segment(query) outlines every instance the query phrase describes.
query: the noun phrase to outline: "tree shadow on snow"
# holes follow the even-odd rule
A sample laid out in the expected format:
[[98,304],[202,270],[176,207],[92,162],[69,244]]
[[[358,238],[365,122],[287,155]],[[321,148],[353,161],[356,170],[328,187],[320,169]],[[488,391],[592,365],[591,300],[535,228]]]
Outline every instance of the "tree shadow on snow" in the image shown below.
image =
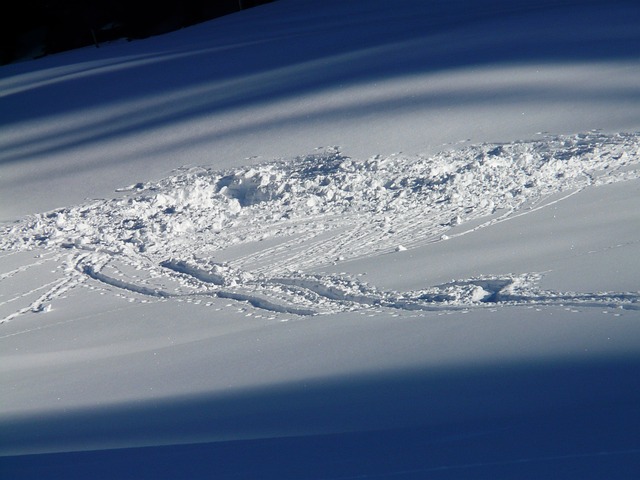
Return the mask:
[[[233,16],[169,35],[156,43],[131,44],[125,59],[117,48],[112,59],[104,51],[90,53],[107,57],[78,56],[78,63],[65,65],[64,58],[55,56],[32,63],[10,65],[0,72],[0,93],[0,127],[7,128],[32,120],[56,120],[56,128],[27,138],[5,138],[0,144],[0,165],[39,158],[100,141],[115,140],[156,128],[202,117],[298,97],[308,93],[433,72],[487,65],[604,61],[637,59],[636,45],[640,42],[640,8],[633,2],[568,1],[518,2],[503,0],[436,2],[412,0],[388,7],[385,2],[330,2],[317,11],[303,4],[274,3],[268,6],[277,14],[261,16],[261,8],[245,13],[249,28]],[[391,101],[395,107],[481,104],[493,102],[500,87],[495,91],[454,92],[441,98],[414,98],[408,92],[406,97],[348,106],[348,112],[322,107],[305,112],[304,117],[358,115],[385,110]],[[277,123],[299,123],[299,111],[276,118],[258,119],[238,129],[263,127]],[[74,126],[57,120],[62,115],[105,109],[104,113]],[[596,93],[621,99],[639,98],[638,89]],[[232,126],[208,133],[222,138],[243,133]],[[563,95],[546,85],[540,85],[551,102]],[[134,102],[130,108],[119,108],[128,102]]]

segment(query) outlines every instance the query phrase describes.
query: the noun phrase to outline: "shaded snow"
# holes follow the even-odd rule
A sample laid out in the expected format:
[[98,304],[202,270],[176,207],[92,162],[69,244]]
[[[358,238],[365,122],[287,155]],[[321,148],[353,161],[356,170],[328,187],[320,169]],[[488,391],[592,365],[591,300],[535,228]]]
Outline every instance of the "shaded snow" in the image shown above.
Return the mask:
[[110,198],[114,188],[141,181],[158,180],[180,165],[213,165],[224,168],[276,158],[304,155],[317,146],[340,145],[347,155],[361,159],[398,152],[435,154],[449,144],[511,141],[535,138],[535,133],[572,134],[598,128],[610,133],[640,131],[637,50],[640,15],[633,2],[588,1],[577,8],[574,1],[522,2],[487,0],[434,1],[410,0],[392,4],[383,1],[281,0],[272,4],[156,38],[81,50],[0,68],[0,156],[2,160],[0,220],[16,219],[23,215],[83,203],[88,198]]

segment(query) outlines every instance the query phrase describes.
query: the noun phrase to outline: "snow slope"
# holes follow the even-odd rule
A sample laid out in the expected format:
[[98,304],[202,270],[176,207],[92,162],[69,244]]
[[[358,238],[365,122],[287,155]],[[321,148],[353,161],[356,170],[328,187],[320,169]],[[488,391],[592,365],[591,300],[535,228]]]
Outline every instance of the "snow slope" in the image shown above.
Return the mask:
[[157,180],[183,164],[229,166],[311,153],[315,147],[339,145],[347,154],[363,160],[373,155],[436,153],[459,141],[494,142],[533,139],[536,132],[571,134],[598,128],[611,132],[638,132],[637,9],[633,2],[561,1],[530,2],[499,0],[464,1],[402,1],[390,6],[378,1],[325,1],[319,12],[316,0],[283,1],[142,42],[116,44],[100,49],[90,48],[3,68],[0,77],[2,108],[0,113],[3,203],[0,209],[0,220],[83,202],[86,198],[111,197],[115,188],[140,181]]
[[2,388],[0,466],[14,477],[185,478],[336,478],[632,478],[640,466],[640,324],[640,28],[640,8],[633,2],[565,1],[521,2],[353,1],[283,0],[157,38],[65,53],[0,69],[0,364]]

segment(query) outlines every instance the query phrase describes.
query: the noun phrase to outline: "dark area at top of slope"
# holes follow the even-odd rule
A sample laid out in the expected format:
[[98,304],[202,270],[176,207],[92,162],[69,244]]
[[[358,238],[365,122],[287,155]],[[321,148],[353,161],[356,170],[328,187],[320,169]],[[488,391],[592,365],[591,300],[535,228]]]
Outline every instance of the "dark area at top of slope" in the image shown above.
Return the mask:
[[7,2],[4,6],[4,15],[0,15],[0,64],[7,64],[15,61],[40,57],[45,55],[87,46],[124,38],[131,40],[169,32],[248,8],[271,2],[276,0],[175,0],[159,2],[148,0],[23,0]]
[[[133,40],[170,32],[215,18],[271,2],[275,0],[174,0],[157,3],[150,0],[25,0],[20,2],[13,1],[5,5],[5,14],[0,16],[0,65],[39,57],[73,49],[120,39]],[[499,15],[570,6],[578,7],[599,4],[622,3],[634,4],[633,0],[618,0],[611,2],[600,0],[540,0],[536,2],[517,0],[424,0],[418,10],[426,7],[434,19],[447,25]],[[328,4],[342,3],[359,18],[358,12],[365,15],[380,8],[378,2],[348,0],[327,0]],[[317,10],[319,19],[323,18],[324,3],[310,3],[311,9]],[[394,6],[399,12],[411,7],[411,0],[405,0]],[[289,0],[293,3],[306,4],[307,0]]]

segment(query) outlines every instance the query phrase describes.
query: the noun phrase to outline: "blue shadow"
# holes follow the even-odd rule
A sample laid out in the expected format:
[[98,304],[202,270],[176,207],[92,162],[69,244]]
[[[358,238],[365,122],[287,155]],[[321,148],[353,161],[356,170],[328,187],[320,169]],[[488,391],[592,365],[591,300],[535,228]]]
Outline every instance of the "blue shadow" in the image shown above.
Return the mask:
[[[154,43],[140,44],[135,58],[95,58],[95,64],[70,64],[71,73],[58,73],[56,56],[33,63],[8,66],[0,71],[0,78],[41,70],[43,82],[0,96],[0,128],[157,96],[157,101],[130,112],[29,139],[25,150],[25,140],[5,139],[0,149],[0,164],[31,160],[96,142],[115,139],[194,118],[334,88],[398,77],[474,66],[536,63],[637,60],[640,41],[640,5],[631,1],[597,1],[551,0],[536,2],[493,0],[424,1],[406,0],[389,7],[386,2],[327,2],[327,14],[291,4],[289,16],[264,22],[264,31],[242,32],[242,23],[227,21],[197,26],[181,40],[181,31],[164,39],[161,48]],[[490,102],[495,95],[470,92],[455,99],[457,105]],[[594,92],[594,95],[630,100],[639,98],[638,89],[610,92]],[[409,103],[416,106],[431,107],[430,99],[408,98],[394,100],[394,106]],[[360,112],[385,111],[386,105],[359,105]],[[345,115],[339,111],[307,113],[313,115]],[[221,131],[220,136],[238,134],[243,131]],[[285,117],[278,121],[294,123],[300,119]],[[241,88],[236,92],[234,82],[240,82]],[[109,55],[102,51],[92,55]]]
[[[521,479],[559,478],[566,479],[632,479],[640,470],[640,356],[579,362],[559,362],[390,373],[276,386],[216,396],[207,395],[1,420],[3,451],[12,453],[0,459],[1,477],[14,479],[71,478],[127,479],[216,478],[330,479],[346,478]],[[69,449],[77,449],[67,453],[32,453]],[[77,451],[79,446],[95,450]]]

